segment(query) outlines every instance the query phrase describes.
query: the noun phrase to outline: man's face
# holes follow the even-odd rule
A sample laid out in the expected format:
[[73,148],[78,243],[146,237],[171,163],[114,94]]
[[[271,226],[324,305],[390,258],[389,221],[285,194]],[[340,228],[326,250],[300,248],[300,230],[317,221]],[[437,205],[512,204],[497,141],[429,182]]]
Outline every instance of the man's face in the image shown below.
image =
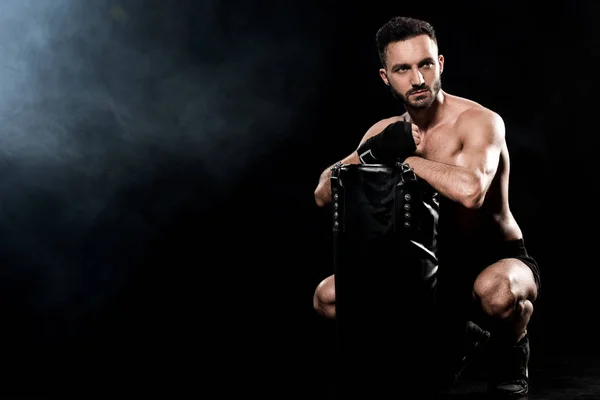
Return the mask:
[[437,45],[426,35],[421,35],[414,38],[388,44],[386,52],[386,68],[380,69],[380,75],[395,97],[402,101],[408,107],[414,109],[424,109],[430,107],[441,88],[441,76],[444,61],[443,56],[438,55]]

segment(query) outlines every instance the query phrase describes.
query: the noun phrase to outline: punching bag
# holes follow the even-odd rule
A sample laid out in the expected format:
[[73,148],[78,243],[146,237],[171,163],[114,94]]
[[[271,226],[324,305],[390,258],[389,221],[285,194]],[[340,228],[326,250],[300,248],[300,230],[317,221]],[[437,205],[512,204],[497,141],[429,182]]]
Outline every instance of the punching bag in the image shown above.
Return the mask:
[[332,196],[332,219],[336,302],[337,398],[348,398],[398,395],[404,392],[407,384],[414,384],[416,379],[427,375],[428,345],[430,340],[438,270],[437,241],[439,210],[438,194],[429,184],[417,177],[408,164],[398,163],[391,166],[380,164],[338,164],[332,168],[331,182]]

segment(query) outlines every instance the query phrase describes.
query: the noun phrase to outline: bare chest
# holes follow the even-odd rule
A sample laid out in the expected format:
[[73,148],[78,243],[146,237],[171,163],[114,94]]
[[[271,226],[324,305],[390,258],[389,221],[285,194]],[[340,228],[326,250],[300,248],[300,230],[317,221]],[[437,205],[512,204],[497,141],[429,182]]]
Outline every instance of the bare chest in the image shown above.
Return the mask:
[[449,124],[443,124],[422,134],[420,143],[416,150],[417,155],[430,160],[451,164],[455,164],[458,155],[462,147],[462,143],[453,126]]

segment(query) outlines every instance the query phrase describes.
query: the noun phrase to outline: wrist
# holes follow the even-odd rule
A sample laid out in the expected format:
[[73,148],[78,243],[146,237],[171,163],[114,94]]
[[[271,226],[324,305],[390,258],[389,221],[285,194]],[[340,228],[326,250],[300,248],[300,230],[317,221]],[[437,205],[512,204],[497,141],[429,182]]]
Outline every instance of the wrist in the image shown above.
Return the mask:
[[341,161],[339,161],[334,164],[328,169],[328,174],[330,178],[332,176],[332,172],[340,168],[343,164],[343,162]]
[[348,156],[348,157],[343,160],[342,161],[346,164],[361,164],[361,162],[360,158],[358,154],[358,151],[355,151]]
[[408,156],[403,162],[403,163],[411,165],[411,163],[418,159],[420,157],[412,155],[410,156]]

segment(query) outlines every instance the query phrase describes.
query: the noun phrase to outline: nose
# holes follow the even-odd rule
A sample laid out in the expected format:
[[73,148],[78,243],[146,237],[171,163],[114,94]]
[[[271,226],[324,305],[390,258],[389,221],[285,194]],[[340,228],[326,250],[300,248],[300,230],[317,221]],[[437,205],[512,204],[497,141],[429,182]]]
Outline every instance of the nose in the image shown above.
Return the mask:
[[411,71],[411,78],[410,76],[411,82],[410,80],[411,85],[416,86],[421,86],[424,82],[424,78],[421,72],[418,67],[414,67]]

